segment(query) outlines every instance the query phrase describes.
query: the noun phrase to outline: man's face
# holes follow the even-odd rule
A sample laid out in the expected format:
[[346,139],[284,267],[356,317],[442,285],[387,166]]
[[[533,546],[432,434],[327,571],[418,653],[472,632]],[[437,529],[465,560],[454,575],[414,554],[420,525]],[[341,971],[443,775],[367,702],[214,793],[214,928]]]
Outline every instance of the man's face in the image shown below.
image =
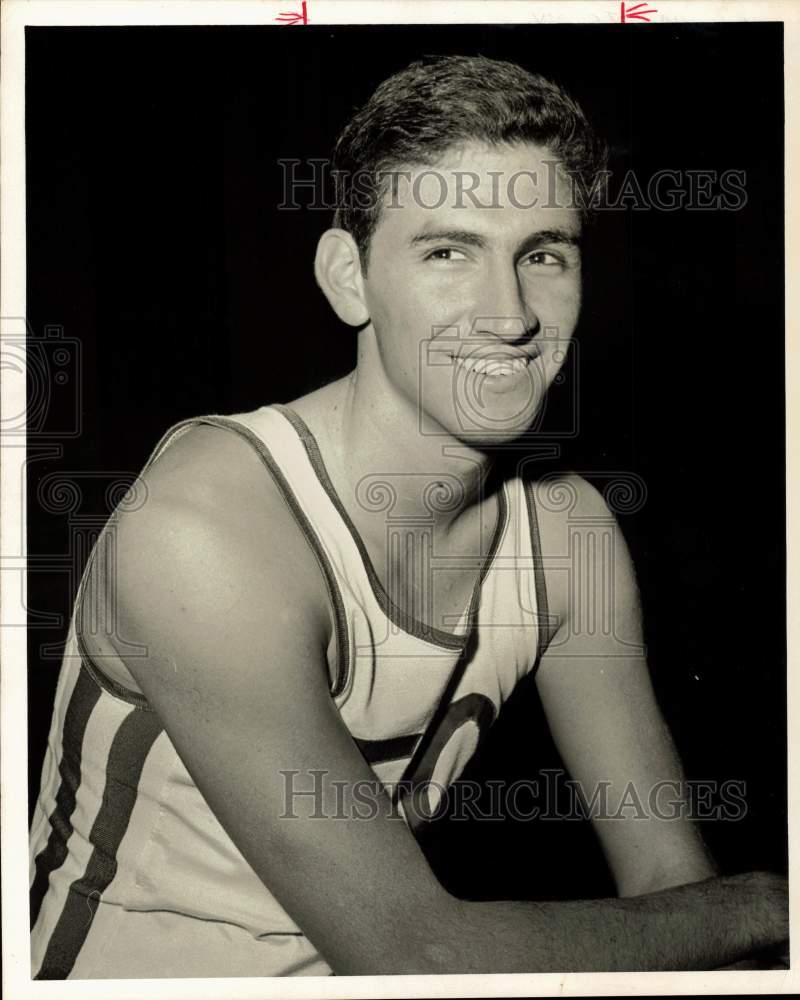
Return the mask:
[[417,408],[421,425],[480,446],[512,440],[529,429],[561,364],[578,318],[580,303],[580,215],[570,204],[570,186],[546,149],[527,144],[496,146],[472,143],[448,151],[435,167],[413,167],[387,196],[371,243],[365,292],[385,377],[395,391]]

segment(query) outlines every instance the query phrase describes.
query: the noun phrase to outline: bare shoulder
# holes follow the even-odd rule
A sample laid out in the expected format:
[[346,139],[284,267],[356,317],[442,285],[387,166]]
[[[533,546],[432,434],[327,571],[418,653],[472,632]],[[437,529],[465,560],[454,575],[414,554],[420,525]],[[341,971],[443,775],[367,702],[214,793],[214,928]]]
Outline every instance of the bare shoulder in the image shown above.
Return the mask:
[[542,556],[553,558],[566,553],[571,531],[579,524],[584,524],[589,522],[615,524],[615,517],[599,490],[584,477],[576,472],[567,471],[555,473],[551,472],[537,478],[526,479],[526,485],[532,495],[539,531]]
[[[283,585],[296,578],[305,588],[313,586],[318,574],[313,571],[308,579],[303,571],[314,568],[316,561],[280,490],[258,453],[244,437],[226,428],[203,424],[194,426],[167,448],[142,476],[147,497],[140,510],[121,514],[116,520],[120,541],[129,556],[140,543],[146,543],[157,567],[174,552],[170,543],[163,557],[158,544],[177,537],[181,545],[190,546],[199,554],[221,556],[218,539],[224,538],[226,555],[232,560],[256,553],[264,571],[264,583],[271,574],[279,573]],[[297,573],[286,575],[286,566],[297,566]]]
[[[235,608],[267,606],[279,599],[281,608],[289,606],[297,628],[322,640],[329,627],[327,594],[315,557],[277,486],[254,448],[240,435],[221,427],[197,424],[177,438],[141,476],[139,487],[143,501],[133,509],[118,508],[104,530],[104,546],[113,550],[112,573],[107,559],[99,559],[100,542],[90,571],[91,587],[84,589],[93,597],[92,621],[106,608],[115,618],[82,635],[89,656],[98,657],[103,672],[124,686],[138,692],[135,657],[125,661],[125,651],[157,635],[168,646],[180,646],[181,632],[211,627],[222,633],[230,626]],[[255,618],[250,627],[259,627]]]
[[552,528],[566,525],[569,521],[584,517],[593,517],[613,519],[613,515],[601,492],[583,476],[573,471],[554,472],[548,473],[539,478],[529,480],[529,484],[532,489],[539,519]]
[[[623,560],[627,555],[627,550],[615,516],[601,492],[583,476],[573,471],[565,471],[528,479],[527,483],[533,498],[538,526],[540,551],[551,612],[563,623],[574,603],[570,597],[576,581],[573,563],[588,535],[609,532],[613,538],[613,551],[617,557],[622,549]],[[597,558],[601,559],[612,550],[606,545],[600,544],[597,548]]]

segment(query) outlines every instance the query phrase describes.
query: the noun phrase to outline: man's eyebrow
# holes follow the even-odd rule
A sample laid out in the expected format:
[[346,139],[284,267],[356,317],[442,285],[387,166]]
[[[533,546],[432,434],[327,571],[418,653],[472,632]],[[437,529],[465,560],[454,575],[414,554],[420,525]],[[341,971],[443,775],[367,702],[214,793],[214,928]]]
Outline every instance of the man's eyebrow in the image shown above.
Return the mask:
[[[449,229],[425,231],[415,234],[409,241],[412,246],[437,242],[449,242],[472,246],[482,249],[486,248],[488,244],[486,238],[476,232],[467,230],[454,230]],[[576,246],[580,246],[580,234],[566,229],[556,228],[557,229],[539,230],[530,234],[522,240],[517,249],[517,253],[523,254],[544,244],[558,244]]]
[[557,228],[548,230],[540,230],[531,234],[521,241],[517,249],[517,253],[522,255],[545,244],[558,244],[579,247],[581,242],[580,234],[567,229]]
[[421,244],[435,242],[451,242],[483,248],[487,246],[486,239],[476,232],[465,230],[437,230],[433,231],[426,231],[415,234],[410,240],[410,244],[414,246]]

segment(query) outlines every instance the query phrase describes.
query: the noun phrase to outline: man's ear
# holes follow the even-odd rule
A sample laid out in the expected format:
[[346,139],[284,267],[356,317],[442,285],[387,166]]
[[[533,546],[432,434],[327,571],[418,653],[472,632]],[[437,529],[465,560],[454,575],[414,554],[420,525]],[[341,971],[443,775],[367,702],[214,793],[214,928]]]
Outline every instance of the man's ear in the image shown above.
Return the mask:
[[369,321],[369,312],[367,308],[358,247],[351,235],[345,230],[335,228],[327,230],[320,238],[315,259],[315,278],[333,309],[342,321],[352,326],[361,326]]

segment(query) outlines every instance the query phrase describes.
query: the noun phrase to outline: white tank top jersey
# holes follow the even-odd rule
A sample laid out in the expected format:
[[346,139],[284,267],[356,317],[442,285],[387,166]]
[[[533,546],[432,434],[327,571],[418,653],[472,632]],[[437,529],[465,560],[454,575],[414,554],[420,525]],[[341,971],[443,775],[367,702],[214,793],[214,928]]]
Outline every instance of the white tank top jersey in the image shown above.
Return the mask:
[[[58,684],[41,785],[31,829],[31,876],[32,976],[36,979],[330,975],[331,969],[249,866],[207,805],[146,699],[109,679],[84,651],[77,614],[73,614]],[[501,492],[497,526],[469,607],[453,633],[429,626],[394,605],[379,581],[363,543],[329,480],[315,438],[294,410],[276,404],[231,417],[205,416],[182,421],[163,435],[145,469],[182,433],[195,424],[211,424],[246,438],[275,482],[320,563],[334,611],[337,642],[331,645],[332,696],[343,721],[372,770],[391,793],[393,786],[429,788],[433,808],[438,791],[457,778],[518,681],[534,670],[551,634],[532,487],[518,479],[507,480]],[[425,825],[417,808],[403,811],[409,826]]]

